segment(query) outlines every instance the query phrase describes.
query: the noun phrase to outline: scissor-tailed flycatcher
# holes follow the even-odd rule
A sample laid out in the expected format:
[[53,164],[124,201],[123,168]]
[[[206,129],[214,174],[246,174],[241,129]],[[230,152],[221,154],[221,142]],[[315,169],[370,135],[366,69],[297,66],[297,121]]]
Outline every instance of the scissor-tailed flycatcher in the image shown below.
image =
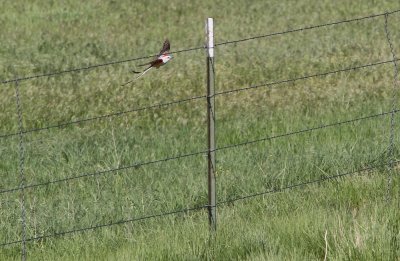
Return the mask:
[[142,72],[132,71],[133,73],[137,73],[141,74],[139,75],[135,78],[121,85],[124,86],[136,80],[141,77],[151,69],[154,68],[158,68],[166,63],[173,58],[171,54],[168,53],[170,49],[170,43],[168,39],[166,39],[160,52],[155,58],[153,61],[144,64],[138,65],[140,66],[151,65],[143,71]]

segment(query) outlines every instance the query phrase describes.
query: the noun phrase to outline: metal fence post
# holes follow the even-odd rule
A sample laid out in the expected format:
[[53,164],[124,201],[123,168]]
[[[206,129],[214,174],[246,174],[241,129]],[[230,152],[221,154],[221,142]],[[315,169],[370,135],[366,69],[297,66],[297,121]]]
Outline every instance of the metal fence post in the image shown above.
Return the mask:
[[392,182],[394,170],[395,152],[394,153],[395,147],[395,117],[397,94],[398,77],[399,72],[395,50],[392,41],[390,34],[388,22],[389,17],[389,13],[387,11],[384,16],[385,20],[384,27],[385,28],[386,38],[393,60],[394,72],[392,95],[391,110],[390,126],[389,147],[388,153],[389,161],[389,170],[387,180],[387,186],[386,197],[387,203],[391,201],[392,186]]
[[213,18],[208,18],[206,22],[207,51],[207,106],[208,128],[208,207],[210,227],[212,231],[216,231],[216,200],[215,177],[216,166],[215,163],[215,96],[214,97],[215,92],[214,79],[215,79],[214,56],[214,46],[213,23]]
[[26,261],[26,221],[25,198],[25,194],[24,190],[25,182],[25,174],[24,170],[25,158],[25,151],[23,141],[23,128],[22,113],[20,97],[19,88],[19,83],[17,80],[15,83],[15,89],[16,107],[18,124],[19,140],[19,167],[20,179],[21,179],[20,183],[21,193],[20,198],[21,196],[21,222],[22,230],[21,241],[22,247],[21,252],[21,260]]

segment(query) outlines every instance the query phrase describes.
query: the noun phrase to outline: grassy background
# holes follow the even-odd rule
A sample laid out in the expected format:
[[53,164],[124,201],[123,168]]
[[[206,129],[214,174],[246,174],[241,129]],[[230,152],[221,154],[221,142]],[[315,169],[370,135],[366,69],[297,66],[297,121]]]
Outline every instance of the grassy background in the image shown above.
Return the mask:
[[[396,260],[400,257],[398,209],[398,172],[388,173],[384,167],[341,179],[224,205],[218,208],[218,231],[215,241],[210,241],[206,211],[199,211],[136,222],[27,243],[28,258],[34,260],[75,259],[140,260],[212,259],[217,260],[322,260],[325,254],[325,232],[328,245],[327,259],[350,260]],[[207,16],[215,18],[215,40],[219,42],[398,9],[397,1],[273,1],[202,1],[198,3],[174,1],[62,1],[17,1],[1,3],[0,80],[155,54],[166,37],[171,39],[172,51],[204,45],[204,21]],[[204,150],[206,146],[206,106],[204,98],[166,108],[130,113],[121,116],[24,135],[26,184],[34,184]],[[26,190],[27,238],[207,204],[206,157],[200,155]],[[295,131],[307,128],[390,111],[393,93],[393,64],[387,64],[371,68],[220,96],[216,100],[218,147]],[[383,116],[372,119],[217,152],[217,178],[218,200],[222,201],[359,169],[371,163],[382,164],[388,162],[390,116]],[[165,67],[151,72],[134,85],[123,87],[119,85],[132,77],[129,72],[137,63],[131,62],[75,73],[20,82],[24,129],[39,128],[64,122],[205,94],[205,52],[199,50],[174,55],[175,59]],[[392,59],[384,31],[384,16],[368,20],[218,47],[215,61],[217,91],[221,91],[380,61]],[[0,243],[21,240],[20,193],[2,193],[0,201]],[[18,137],[0,138],[0,190],[19,186],[18,163]],[[13,84],[0,85],[0,135],[18,131]],[[399,14],[389,16],[389,27],[397,56],[400,52]],[[0,248],[0,260],[19,259],[21,254],[20,244]],[[392,202],[385,202],[388,174],[393,174]],[[399,118],[396,114],[395,155],[398,159]]]

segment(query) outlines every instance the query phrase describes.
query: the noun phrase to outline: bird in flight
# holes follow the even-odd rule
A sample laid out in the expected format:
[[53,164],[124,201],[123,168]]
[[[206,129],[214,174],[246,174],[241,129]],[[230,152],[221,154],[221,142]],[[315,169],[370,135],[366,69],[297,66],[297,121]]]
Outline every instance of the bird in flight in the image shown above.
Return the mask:
[[143,66],[150,65],[146,69],[141,72],[133,71],[131,72],[139,74],[137,77],[121,85],[124,86],[135,81],[136,80],[141,77],[151,69],[154,68],[158,68],[166,63],[173,58],[171,54],[168,53],[170,49],[170,43],[168,39],[166,39],[160,52],[153,60],[147,63],[139,65],[139,66]]

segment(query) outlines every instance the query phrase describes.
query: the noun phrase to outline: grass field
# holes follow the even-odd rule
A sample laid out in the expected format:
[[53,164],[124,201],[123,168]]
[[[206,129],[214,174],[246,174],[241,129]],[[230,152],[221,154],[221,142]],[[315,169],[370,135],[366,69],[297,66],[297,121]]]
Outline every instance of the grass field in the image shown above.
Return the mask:
[[[217,151],[217,201],[221,202],[367,168],[373,164],[380,167],[339,178],[218,205],[216,237],[210,237],[206,210],[192,211],[30,241],[26,244],[28,260],[323,260],[378,260],[400,260],[399,175],[397,166],[390,172],[386,166],[390,159],[399,160],[400,116],[395,114],[393,156],[390,152],[391,114],[384,115]],[[23,136],[25,185],[36,184],[82,175],[86,177],[25,189],[26,238],[32,238],[189,208],[207,205],[207,157],[202,154],[100,174],[99,172],[206,150],[207,127],[205,98],[187,102],[29,133]],[[207,17],[214,17],[216,43],[400,9],[399,1],[276,1],[201,1],[197,3],[175,1],[46,1],[9,1],[1,3],[0,80],[58,71],[155,54],[168,36],[173,51],[204,45],[204,22]],[[397,109],[400,83],[393,89],[394,67],[392,62],[367,68],[216,96],[217,148],[392,111],[393,98]],[[204,50],[175,53],[171,62],[158,70],[151,71],[133,85],[121,87],[131,76],[130,70],[146,60],[121,63],[78,72],[21,81],[19,85],[24,130],[28,130],[206,94],[206,54]],[[215,49],[216,92],[219,92],[393,59],[385,34],[384,15],[365,20],[220,46]],[[0,193],[0,244],[21,240],[21,191]],[[19,136],[0,137],[0,191],[19,187]],[[14,84],[0,84],[0,136],[18,131]],[[388,26],[396,55],[400,58],[400,12],[388,17]],[[0,260],[21,259],[21,243],[0,247]]]

